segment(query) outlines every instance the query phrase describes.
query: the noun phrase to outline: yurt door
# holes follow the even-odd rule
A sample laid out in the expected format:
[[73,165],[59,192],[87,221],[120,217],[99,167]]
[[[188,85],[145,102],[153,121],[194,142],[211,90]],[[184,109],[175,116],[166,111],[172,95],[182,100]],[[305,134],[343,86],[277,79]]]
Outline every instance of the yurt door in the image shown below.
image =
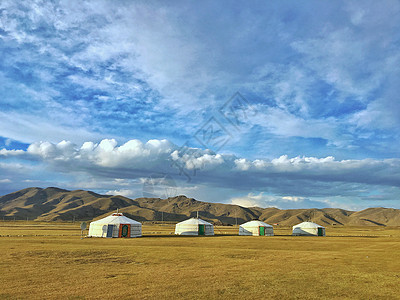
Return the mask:
[[107,227],[107,232],[106,237],[111,238],[113,237],[113,231],[114,225],[110,225],[110,223]]
[[323,228],[318,228],[318,236],[323,236]]
[[199,224],[198,227],[198,234],[201,235],[205,235],[205,225]]
[[130,237],[130,224],[120,224],[119,231],[119,237]]
[[259,234],[260,236],[264,236],[265,234],[265,227],[261,226],[259,228]]

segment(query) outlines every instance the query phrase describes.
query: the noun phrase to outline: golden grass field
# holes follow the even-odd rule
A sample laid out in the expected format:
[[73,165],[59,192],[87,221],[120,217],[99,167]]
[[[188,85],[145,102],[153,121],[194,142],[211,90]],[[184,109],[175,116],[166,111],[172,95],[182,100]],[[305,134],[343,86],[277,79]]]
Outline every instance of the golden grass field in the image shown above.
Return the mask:
[[80,238],[79,223],[0,222],[0,299],[240,299],[400,299],[400,228],[376,227],[327,227],[327,237],[292,237],[290,228],[275,228],[275,237],[255,237],[237,236],[237,227],[215,227],[216,237],[186,237],[173,235],[174,225],[143,225],[144,237],[131,239]]

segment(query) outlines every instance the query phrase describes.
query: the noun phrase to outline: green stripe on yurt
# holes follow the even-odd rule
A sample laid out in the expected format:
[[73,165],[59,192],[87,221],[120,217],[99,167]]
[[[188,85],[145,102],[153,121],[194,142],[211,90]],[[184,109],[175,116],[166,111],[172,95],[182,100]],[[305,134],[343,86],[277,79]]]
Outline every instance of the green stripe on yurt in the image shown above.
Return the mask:
[[205,235],[205,225],[199,224],[198,227],[198,234],[201,235]]
[[265,227],[261,226],[259,228],[259,234],[260,236],[264,236],[265,234]]

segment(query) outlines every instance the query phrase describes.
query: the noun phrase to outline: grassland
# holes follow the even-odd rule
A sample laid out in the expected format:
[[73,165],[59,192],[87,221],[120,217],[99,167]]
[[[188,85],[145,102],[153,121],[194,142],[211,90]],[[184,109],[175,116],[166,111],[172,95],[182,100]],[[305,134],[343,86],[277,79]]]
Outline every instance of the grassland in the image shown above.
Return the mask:
[[290,228],[275,228],[275,237],[252,237],[236,236],[237,227],[215,227],[216,237],[182,237],[173,235],[173,225],[143,225],[144,238],[122,239],[80,238],[79,224],[64,223],[0,222],[0,299],[185,299],[189,298],[202,299],[399,299],[400,273],[400,228],[376,227],[327,227],[327,237],[290,237]]

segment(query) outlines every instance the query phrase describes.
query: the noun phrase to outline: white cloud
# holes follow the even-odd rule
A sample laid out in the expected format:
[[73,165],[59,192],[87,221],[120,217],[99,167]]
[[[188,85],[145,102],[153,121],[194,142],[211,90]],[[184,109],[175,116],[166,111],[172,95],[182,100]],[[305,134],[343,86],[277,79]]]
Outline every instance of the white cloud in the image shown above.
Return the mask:
[[105,193],[107,195],[119,195],[130,198],[135,197],[137,195],[136,192],[128,189],[123,189],[119,190],[112,190]]
[[237,205],[239,205],[245,207],[266,207],[266,203],[272,201],[270,200],[275,200],[279,197],[275,197],[266,195],[262,192],[258,194],[250,193],[248,195],[241,197],[235,197],[231,198],[231,203]]
[[15,156],[23,154],[25,152],[22,150],[12,150],[0,149],[0,155],[7,156]]
[[[115,139],[104,139],[100,143],[86,142],[80,147],[68,141],[63,141],[57,144],[46,142],[39,142],[31,144],[26,151],[0,149],[0,155],[5,156],[22,157],[27,156],[39,158],[48,163],[53,164],[64,161],[70,161],[70,169],[78,168],[82,165],[91,165],[106,169],[114,169],[131,167],[133,168],[150,170],[158,166],[164,168],[173,161],[180,162],[186,170],[196,169],[209,174],[214,171],[221,172],[235,172],[252,174],[256,171],[258,176],[268,176],[272,174],[298,174],[302,176],[319,177],[328,176],[333,179],[340,181],[341,176],[353,174],[359,178],[344,178],[348,180],[357,182],[364,177],[370,181],[383,183],[384,179],[399,180],[399,173],[396,168],[400,166],[400,160],[394,159],[375,160],[371,159],[357,160],[337,160],[332,156],[321,158],[300,156],[291,158],[285,155],[272,160],[262,160],[258,159],[253,161],[243,158],[237,158],[231,155],[215,154],[207,150],[188,148],[178,150],[177,146],[166,140],[151,140],[145,143],[138,140],[131,140],[119,146]],[[375,176],[368,176],[368,170],[373,172]]]
[[257,201],[255,201],[249,197],[239,197],[231,199],[231,204],[238,205],[244,207],[259,207],[263,206]]
[[[242,158],[241,159],[237,159],[234,161],[237,168],[242,171],[246,171],[250,169],[252,165],[252,164],[249,160]],[[257,164],[258,167],[260,165],[258,161]]]
[[0,150],[0,155],[5,158],[14,159],[18,158],[22,165],[24,159],[41,161],[53,170],[65,173],[71,173],[82,172],[92,178],[108,178],[114,180],[112,184],[119,186],[126,184],[125,180],[138,179],[157,173],[181,175],[179,181],[185,181],[182,171],[186,173],[199,183],[241,190],[262,190],[269,189],[281,195],[285,190],[291,193],[281,196],[295,198],[281,198],[282,201],[293,201],[299,197],[315,195],[346,194],[364,193],[362,189],[384,189],[384,187],[400,187],[400,159],[375,160],[371,159],[357,160],[336,160],[332,155],[324,158],[308,157],[296,157],[290,158],[286,155],[270,160],[250,160],[229,155],[215,154],[209,151],[186,147],[179,150],[177,146],[166,140],[151,140],[145,143],[138,140],[131,140],[119,146],[115,140],[105,139],[99,143],[85,142],[80,148],[71,142],[63,141],[57,144],[43,142],[31,144],[26,151]]
[[322,199],[313,200],[304,197],[290,196],[283,196],[269,195],[262,192],[257,194],[255,193],[250,193],[244,196],[240,197],[235,197],[231,198],[231,203],[245,207],[260,207],[264,208],[269,207],[274,207],[282,209],[291,208],[295,208],[314,207],[319,208],[332,207],[330,202]]
[[211,170],[221,165],[225,162],[223,156],[220,154],[209,154],[210,151],[206,151],[199,149],[193,149],[186,147],[181,153],[177,150],[173,151],[170,156],[173,161],[183,166],[188,170]]

